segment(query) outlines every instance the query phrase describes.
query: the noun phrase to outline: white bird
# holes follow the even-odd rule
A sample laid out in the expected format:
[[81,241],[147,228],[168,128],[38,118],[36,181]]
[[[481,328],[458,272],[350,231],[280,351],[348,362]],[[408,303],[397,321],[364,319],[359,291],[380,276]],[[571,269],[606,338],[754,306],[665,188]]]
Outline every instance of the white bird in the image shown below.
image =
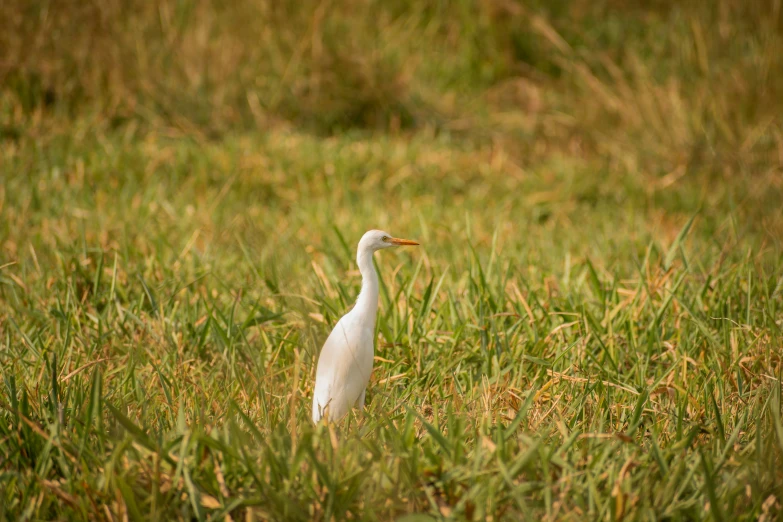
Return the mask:
[[379,292],[378,276],[373,264],[373,253],[378,250],[403,245],[419,245],[415,241],[393,237],[387,232],[376,230],[370,230],[363,235],[358,245],[357,262],[362,278],[362,286],[355,307],[341,318],[327,339],[321,351],[318,361],[314,391],[312,416],[315,424],[325,417],[332,421],[340,420],[354,405],[363,410],[366,390],[372,370],[374,354],[374,338]]

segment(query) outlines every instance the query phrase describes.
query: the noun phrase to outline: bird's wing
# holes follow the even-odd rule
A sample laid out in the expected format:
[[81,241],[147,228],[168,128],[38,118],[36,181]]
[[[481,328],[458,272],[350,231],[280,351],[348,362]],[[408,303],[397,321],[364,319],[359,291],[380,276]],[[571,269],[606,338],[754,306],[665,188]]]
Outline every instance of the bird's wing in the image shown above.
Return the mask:
[[316,380],[314,393],[313,414],[316,419],[317,408],[323,409],[328,405],[331,419],[337,419],[346,414],[366,387],[371,372],[373,351],[371,336],[368,348],[362,326],[353,322],[349,316],[345,316],[338,323],[327,339],[320,354],[316,373]]

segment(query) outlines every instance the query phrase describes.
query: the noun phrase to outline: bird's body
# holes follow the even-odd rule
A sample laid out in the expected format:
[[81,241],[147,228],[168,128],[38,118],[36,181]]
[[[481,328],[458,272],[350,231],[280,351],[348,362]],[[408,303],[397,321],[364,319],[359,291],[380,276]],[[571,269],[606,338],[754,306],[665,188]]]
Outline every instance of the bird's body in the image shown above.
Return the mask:
[[384,231],[371,230],[364,235],[359,243],[357,254],[357,262],[362,278],[362,288],[355,307],[341,318],[327,339],[321,351],[317,366],[313,402],[313,421],[317,423],[324,416],[333,421],[339,420],[355,406],[363,408],[366,388],[372,371],[374,352],[374,334],[378,303],[379,287],[377,274],[374,267],[372,258],[374,251],[393,246],[419,244],[412,241],[394,238]]
[[313,405],[313,420],[317,423],[327,410],[330,420],[339,420],[354,406],[363,407],[365,391],[372,371],[374,351],[373,336],[374,332],[363,325],[349,312],[337,324],[325,343],[320,355],[317,369]]

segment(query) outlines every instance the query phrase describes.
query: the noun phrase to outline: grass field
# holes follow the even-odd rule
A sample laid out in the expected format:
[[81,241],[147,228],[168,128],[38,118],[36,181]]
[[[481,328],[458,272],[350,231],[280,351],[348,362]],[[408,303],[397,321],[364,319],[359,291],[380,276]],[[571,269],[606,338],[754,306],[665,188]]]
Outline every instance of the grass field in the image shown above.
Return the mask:
[[[783,19],[780,0],[696,2],[531,1],[381,2],[342,0],[289,3],[241,0],[229,8],[217,2],[62,1],[0,6],[0,152],[0,520],[684,520],[779,520],[783,511]],[[375,255],[382,284],[374,371],[365,414],[328,427],[311,425],[309,415],[316,356],[330,329],[355,300],[361,282],[354,261],[357,240],[370,227],[419,240],[423,246]]]

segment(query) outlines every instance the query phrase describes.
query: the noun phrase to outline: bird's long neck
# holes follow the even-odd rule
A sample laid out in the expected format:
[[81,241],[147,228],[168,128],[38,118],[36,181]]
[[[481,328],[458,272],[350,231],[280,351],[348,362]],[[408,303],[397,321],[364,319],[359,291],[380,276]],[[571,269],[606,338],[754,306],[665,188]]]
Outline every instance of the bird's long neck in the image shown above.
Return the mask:
[[354,309],[356,313],[361,314],[372,328],[374,330],[378,304],[379,290],[379,286],[377,274],[373,264],[373,251],[369,249],[359,248],[357,255],[357,262],[362,278],[362,287]]

